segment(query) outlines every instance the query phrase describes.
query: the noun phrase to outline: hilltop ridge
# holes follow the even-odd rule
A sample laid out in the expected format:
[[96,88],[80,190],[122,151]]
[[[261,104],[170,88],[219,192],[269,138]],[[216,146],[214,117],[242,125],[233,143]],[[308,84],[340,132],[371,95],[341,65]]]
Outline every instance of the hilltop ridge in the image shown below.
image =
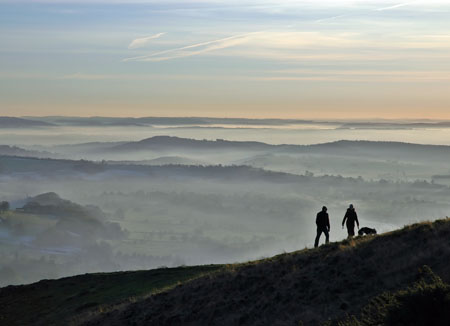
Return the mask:
[[301,322],[305,325],[319,325],[323,322],[342,319],[347,315],[357,314],[374,297],[386,291],[397,291],[410,285],[419,278],[419,270],[423,265],[427,265],[446,282],[450,281],[450,247],[448,240],[450,233],[450,219],[411,225],[399,230],[373,237],[364,237],[329,244],[316,249],[307,249],[297,252],[284,254],[260,261],[228,266],[223,272],[204,277],[179,286],[168,292],[153,296],[100,316],[86,325],[287,325],[297,325]]
[[[82,291],[104,300],[106,291],[111,294],[117,286],[125,289],[130,285],[127,295],[133,296],[133,290],[138,296],[124,304],[105,307],[101,301],[88,302],[87,306],[73,310],[76,301],[59,300],[54,297],[54,290],[62,285],[62,281],[71,283],[64,296],[76,297],[76,291],[88,285],[78,277],[67,278],[60,280],[40,282],[30,285],[0,289],[0,315],[12,317],[11,312],[20,303],[22,312],[27,313],[27,309],[37,303],[31,299],[25,303],[18,300],[20,294],[39,287],[42,300],[39,304],[56,301],[71,313],[64,317],[76,325],[278,325],[322,325],[327,321],[334,325],[348,315],[358,315],[361,309],[373,298],[387,291],[397,291],[408,287],[420,278],[419,270],[426,265],[446,282],[450,282],[450,247],[448,240],[450,233],[450,219],[408,225],[402,229],[377,236],[367,236],[324,245],[316,249],[306,249],[261,260],[241,264],[217,265],[198,274],[193,266],[189,273],[192,277],[178,278],[183,281],[194,279],[180,284],[176,281],[166,283],[169,289],[147,297],[139,297],[139,285],[132,281],[139,272],[113,273],[115,282],[106,287],[98,287],[92,292],[87,289]],[[91,274],[95,283],[102,284],[110,274]],[[48,316],[32,324],[43,325],[55,324]],[[175,269],[170,269],[155,270],[161,279]],[[150,273],[146,282],[151,282],[154,276]],[[109,297],[107,302],[115,302],[114,297]]]

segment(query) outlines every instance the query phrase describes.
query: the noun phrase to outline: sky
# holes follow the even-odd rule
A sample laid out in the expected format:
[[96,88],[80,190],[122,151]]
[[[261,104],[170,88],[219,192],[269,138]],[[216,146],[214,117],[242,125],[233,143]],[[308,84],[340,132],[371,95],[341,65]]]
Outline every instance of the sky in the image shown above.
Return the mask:
[[182,1],[120,0],[46,0],[0,0],[0,116],[15,116],[69,115],[74,116],[191,116],[267,118],[332,119],[450,119],[450,1],[427,1],[311,0],[307,1],[281,0],[186,0]]

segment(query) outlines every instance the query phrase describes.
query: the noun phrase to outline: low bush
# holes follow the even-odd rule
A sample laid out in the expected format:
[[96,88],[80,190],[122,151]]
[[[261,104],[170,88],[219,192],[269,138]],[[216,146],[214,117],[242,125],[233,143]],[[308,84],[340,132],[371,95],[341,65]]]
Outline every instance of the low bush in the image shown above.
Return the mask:
[[359,318],[352,316],[347,317],[344,321],[339,322],[337,326],[420,326],[424,325],[431,326],[445,326],[450,325],[450,285],[446,284],[436,275],[431,270],[428,266],[424,266],[420,271],[421,278],[411,286],[403,290],[392,293],[386,292],[372,299],[368,305],[363,309]]

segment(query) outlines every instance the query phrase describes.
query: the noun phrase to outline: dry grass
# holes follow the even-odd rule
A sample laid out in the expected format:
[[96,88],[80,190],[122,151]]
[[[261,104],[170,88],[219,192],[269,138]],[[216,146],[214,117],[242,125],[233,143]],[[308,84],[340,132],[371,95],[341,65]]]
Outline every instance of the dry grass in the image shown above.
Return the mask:
[[82,323],[94,316],[107,313],[119,307],[123,308],[129,305],[144,299],[151,295],[169,290],[181,283],[220,269],[221,265],[206,265],[202,266],[158,269],[145,271],[88,274],[54,280],[45,280],[29,285],[0,288],[0,325],[57,325],[78,324]]
[[329,320],[335,320],[344,317],[348,314],[356,314],[373,297],[385,291],[394,291],[404,288],[416,280],[419,267],[427,265],[447,282],[450,278],[450,246],[448,239],[450,232],[450,221],[447,219],[434,222],[426,222],[407,226],[400,230],[376,236],[360,237],[323,246],[317,249],[305,250],[247,263],[227,265],[222,272],[200,278],[179,286],[167,292],[158,294],[129,305],[124,309],[111,312],[87,322],[88,325],[298,325],[300,321],[305,325],[318,325]]
[[305,249],[251,262],[221,266],[201,266],[147,271],[82,275],[53,281],[43,281],[25,286],[0,288],[0,325],[53,325],[64,324],[79,325],[297,325],[336,325],[336,321],[348,315],[357,315],[369,301],[387,291],[400,291],[417,280],[419,268],[426,264],[446,282],[450,282],[450,219],[406,225],[403,229],[376,236],[357,237],[352,239],[328,244],[315,249]]

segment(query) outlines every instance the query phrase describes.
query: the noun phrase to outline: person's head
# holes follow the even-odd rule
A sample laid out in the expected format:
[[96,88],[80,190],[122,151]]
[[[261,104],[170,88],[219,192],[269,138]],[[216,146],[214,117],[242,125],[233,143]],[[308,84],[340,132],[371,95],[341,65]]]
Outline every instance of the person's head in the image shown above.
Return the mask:
[[327,211],[327,207],[325,206],[323,206],[322,209],[323,212],[326,212]]
[[349,209],[354,209],[354,208],[353,204],[350,204],[349,207]]

